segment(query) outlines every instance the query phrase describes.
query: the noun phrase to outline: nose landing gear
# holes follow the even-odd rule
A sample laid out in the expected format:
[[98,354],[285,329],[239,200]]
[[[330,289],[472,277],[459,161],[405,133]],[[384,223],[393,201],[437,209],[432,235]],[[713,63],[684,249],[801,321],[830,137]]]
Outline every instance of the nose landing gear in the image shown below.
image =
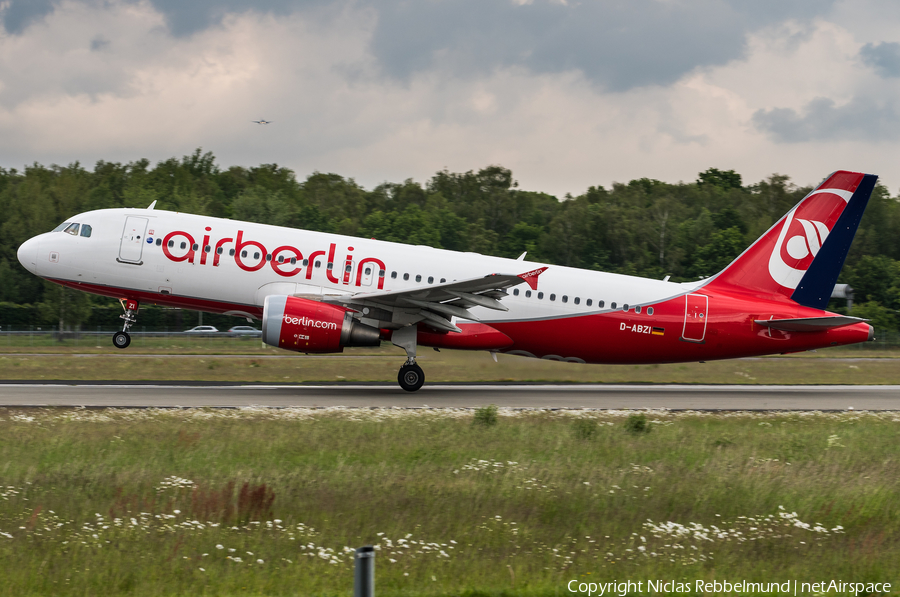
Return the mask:
[[130,345],[131,339],[128,333],[129,328],[136,323],[136,315],[139,309],[139,305],[138,301],[130,299],[124,300],[119,299],[125,311],[125,313],[119,317],[124,320],[123,330],[115,333],[112,338],[113,344],[116,348],[125,349]]
[[416,351],[417,327],[415,324],[397,330],[392,333],[391,340],[393,344],[406,350],[407,354],[407,361],[400,369],[398,375],[398,382],[401,388],[409,392],[414,392],[421,388],[425,380],[424,372],[416,363]]

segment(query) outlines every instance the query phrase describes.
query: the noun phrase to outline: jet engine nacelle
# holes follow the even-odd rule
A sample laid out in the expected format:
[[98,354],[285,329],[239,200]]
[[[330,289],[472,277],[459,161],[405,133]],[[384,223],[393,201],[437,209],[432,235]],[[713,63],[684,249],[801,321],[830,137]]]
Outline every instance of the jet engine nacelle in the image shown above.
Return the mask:
[[265,298],[262,325],[262,339],[267,344],[292,351],[316,353],[341,352],[344,346],[378,346],[380,342],[380,330],[354,320],[350,310],[329,304],[285,295],[272,295]]

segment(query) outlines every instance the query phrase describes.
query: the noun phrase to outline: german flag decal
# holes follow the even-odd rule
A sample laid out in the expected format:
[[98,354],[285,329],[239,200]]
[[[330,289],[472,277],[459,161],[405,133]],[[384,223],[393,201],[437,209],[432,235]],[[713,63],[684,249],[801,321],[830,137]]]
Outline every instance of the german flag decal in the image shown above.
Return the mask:
[[660,335],[660,336],[664,335],[665,330],[661,327],[653,327],[651,333],[653,335]]

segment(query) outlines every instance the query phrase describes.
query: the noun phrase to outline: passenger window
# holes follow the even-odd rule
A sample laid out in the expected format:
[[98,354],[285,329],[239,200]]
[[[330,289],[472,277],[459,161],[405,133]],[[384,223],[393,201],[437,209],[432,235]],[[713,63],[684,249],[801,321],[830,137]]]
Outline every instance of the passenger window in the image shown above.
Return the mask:
[[205,247],[204,245],[204,252],[207,253],[211,252],[211,247],[210,245],[206,245]]
[[329,262],[328,261],[326,270],[333,270],[333,262]]
[[279,255],[277,259],[278,263],[284,263],[284,257],[283,255]]
[[380,269],[379,272],[379,276],[380,278],[384,278],[386,274],[386,272],[384,269]]
[[617,302],[616,304],[616,302],[612,302],[611,305],[611,309],[616,309]]
[[441,282],[442,284],[446,282],[446,279],[445,278],[441,278],[440,280],[440,284]]
[[397,272],[395,271],[394,270],[391,274],[391,278],[394,279],[398,278],[397,277]]
[[241,257],[244,258],[246,258],[248,255],[247,251],[245,250],[244,249],[241,253]]
[[556,300],[556,296],[555,293],[551,293],[549,298],[551,301],[555,301]]
[[162,239],[158,238],[157,238],[155,242],[156,246],[161,246],[162,244]]
[[76,236],[78,235],[79,228],[79,224],[77,223],[73,223],[66,227],[64,231],[64,232]]
[[317,260],[314,265],[316,269],[321,267],[321,261]]
[[544,293],[542,292],[538,292],[537,298],[540,300],[541,299],[543,299]]
[[[180,244],[180,248],[182,249],[186,249],[187,247],[187,246],[186,242],[181,242]],[[246,255],[247,254],[243,255],[246,256]]]
[[429,276],[428,280],[428,284],[433,284],[434,280],[435,279],[431,276]]
[[605,304],[605,301],[601,300],[598,303],[598,308],[604,308]]
[[293,265],[294,265],[297,263],[297,259],[296,257],[292,257],[290,260],[290,264]]
[[641,306],[635,306],[635,312],[639,314],[641,313]]
[[196,251],[199,250],[199,245],[195,243],[192,246],[192,250]]
[[415,280],[417,282],[421,282],[422,278],[422,276],[420,275],[416,275]]
[[586,299],[586,306],[590,307],[592,304],[592,299]]
[[216,253],[221,256],[224,252],[224,248],[220,246],[216,249]]
[[[84,224],[86,225],[82,225],[81,232],[80,236],[85,237],[90,237],[92,232],[92,227],[89,225]],[[157,243],[159,243],[159,239],[157,239]]]
[[234,256],[236,252],[234,248],[231,248],[229,251],[229,256]]
[[654,310],[653,307],[648,307],[647,312],[648,315],[651,316],[654,314]]
[[624,304],[623,307],[623,309],[626,313],[629,309],[629,305],[628,304]]
[[[366,267],[364,271],[365,275],[369,275],[372,273],[372,269],[370,267]],[[349,269],[348,270],[349,272]]]
[[168,247],[170,248],[174,247],[174,241],[170,240],[169,240],[167,244]]
[[580,304],[580,298],[578,297],[576,297],[573,302],[577,305]]
[[526,290],[525,295],[526,298],[530,298],[532,293],[531,290]]
[[567,295],[563,295],[562,297],[562,301],[563,303],[567,303],[568,299]]
[[409,275],[408,273],[404,273],[403,276],[403,280],[408,281],[409,279]]
[[304,266],[308,266],[309,262],[308,259],[303,259],[302,261],[302,265]]
[[518,290],[517,288],[513,290],[513,294],[514,296],[518,296],[519,294],[519,288]]
[[253,259],[258,260],[260,257],[260,253],[258,252],[254,252],[254,254]]
[[345,272],[349,272],[348,273],[352,271],[352,266],[351,264],[347,264],[345,267]]

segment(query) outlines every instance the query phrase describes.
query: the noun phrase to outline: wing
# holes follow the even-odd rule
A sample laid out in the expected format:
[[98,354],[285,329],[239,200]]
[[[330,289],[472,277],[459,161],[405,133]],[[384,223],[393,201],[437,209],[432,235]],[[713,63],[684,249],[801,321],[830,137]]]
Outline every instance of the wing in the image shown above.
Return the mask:
[[500,302],[507,295],[506,289],[526,282],[533,289],[537,289],[537,277],[548,268],[542,267],[519,275],[505,274],[492,274],[482,277],[398,291],[385,291],[360,293],[329,298],[329,302],[337,302],[358,310],[368,307],[372,307],[391,313],[390,321],[397,326],[411,325],[420,322],[442,331],[461,332],[451,321],[452,317],[480,321],[469,309],[476,306],[505,312],[509,309]]

